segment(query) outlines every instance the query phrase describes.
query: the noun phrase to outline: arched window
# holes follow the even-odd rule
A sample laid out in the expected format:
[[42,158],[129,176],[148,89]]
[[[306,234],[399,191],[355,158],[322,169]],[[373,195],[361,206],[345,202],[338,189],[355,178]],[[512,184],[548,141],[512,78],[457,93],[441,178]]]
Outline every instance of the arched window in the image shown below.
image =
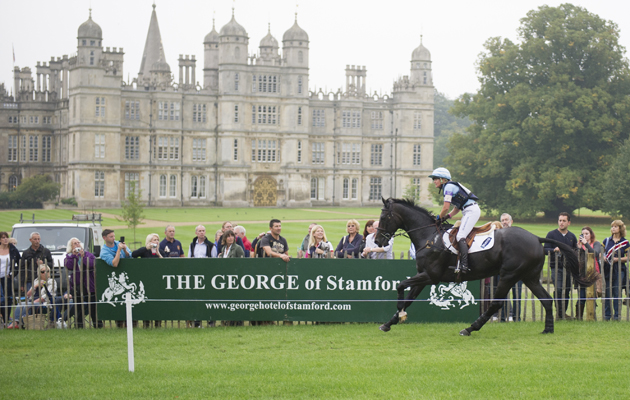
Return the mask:
[[206,196],[206,177],[204,176],[200,176],[199,179],[199,198],[205,198]]
[[177,184],[177,176],[175,175],[170,175],[169,195],[169,196],[173,198],[176,197],[177,192],[176,188]]
[[240,47],[235,47],[234,54],[234,56],[236,60],[240,59]]
[[303,62],[303,53],[302,51],[298,51],[298,63],[302,64]]
[[198,194],[197,189],[197,176],[191,176],[191,198],[196,198]]
[[166,175],[160,175],[159,195],[161,197],[166,197],[167,187],[167,179]]
[[9,179],[9,187],[8,189],[10,192],[15,191],[18,185],[18,177],[14,175],[12,175]]

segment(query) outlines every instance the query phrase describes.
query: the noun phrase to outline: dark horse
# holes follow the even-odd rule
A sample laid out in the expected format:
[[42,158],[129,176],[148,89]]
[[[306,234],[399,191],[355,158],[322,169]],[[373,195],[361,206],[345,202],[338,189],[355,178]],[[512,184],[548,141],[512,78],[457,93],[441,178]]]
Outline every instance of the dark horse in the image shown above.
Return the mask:
[[[544,252],[541,243],[548,242],[555,244],[561,250],[565,260],[564,266],[574,277],[576,282],[585,287],[590,286],[597,280],[599,274],[595,273],[586,277],[579,277],[579,264],[575,251],[568,246],[554,240],[540,238],[527,231],[517,227],[495,230],[495,243],[491,249],[469,255],[471,271],[462,276],[469,281],[500,275],[494,298],[505,299],[511,287],[521,280],[541,302],[546,311],[544,333],[554,333],[554,321],[552,311],[552,298],[539,281],[544,262]],[[417,275],[403,281],[397,286],[398,298],[397,307],[398,311],[390,321],[380,326],[381,331],[390,331],[391,326],[406,319],[406,310],[426,286],[444,282],[455,282],[459,280],[453,269],[457,262],[457,256],[446,250],[442,237],[445,230],[451,225],[438,227],[435,216],[424,208],[417,206],[411,201],[391,199],[383,199],[384,207],[381,214],[376,242],[379,246],[384,246],[399,228],[405,230],[416,247]],[[502,306],[502,301],[494,300],[488,309],[469,327],[461,331],[460,335],[469,336],[472,331],[478,331]],[[408,298],[404,299],[404,290],[410,286]]]

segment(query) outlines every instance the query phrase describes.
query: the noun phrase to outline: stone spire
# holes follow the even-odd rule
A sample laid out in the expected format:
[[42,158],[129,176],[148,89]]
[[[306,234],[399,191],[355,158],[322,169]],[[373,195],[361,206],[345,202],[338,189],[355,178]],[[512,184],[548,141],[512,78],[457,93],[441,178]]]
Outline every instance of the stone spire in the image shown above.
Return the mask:
[[144,79],[149,79],[151,75],[150,73],[154,64],[161,59],[163,63],[166,58],[163,50],[161,36],[158,23],[156,11],[155,10],[156,6],[154,3],[149,27],[140,69],[138,82]]

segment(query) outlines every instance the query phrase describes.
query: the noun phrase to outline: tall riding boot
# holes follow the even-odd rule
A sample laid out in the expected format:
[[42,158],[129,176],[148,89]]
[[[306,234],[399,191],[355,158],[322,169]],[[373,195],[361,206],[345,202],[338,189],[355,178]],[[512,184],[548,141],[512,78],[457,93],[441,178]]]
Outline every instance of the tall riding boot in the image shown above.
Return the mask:
[[578,301],[576,305],[576,319],[581,320],[583,320],[584,306],[583,304],[582,304]]
[[467,273],[470,270],[468,266],[468,246],[465,239],[460,239],[458,242],[460,256],[459,259],[459,264],[458,268],[460,270],[455,272]]

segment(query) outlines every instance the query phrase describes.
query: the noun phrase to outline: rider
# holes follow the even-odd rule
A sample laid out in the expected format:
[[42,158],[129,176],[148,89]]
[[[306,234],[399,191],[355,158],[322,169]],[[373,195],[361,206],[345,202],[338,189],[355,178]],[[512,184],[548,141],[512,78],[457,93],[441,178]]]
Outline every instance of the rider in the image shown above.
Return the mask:
[[[468,246],[466,242],[466,238],[473,228],[480,217],[480,209],[476,201],[478,198],[469,190],[459,183],[451,181],[451,173],[445,168],[440,167],[434,170],[429,177],[433,179],[435,187],[444,191],[444,203],[442,209],[437,217],[437,222],[439,223],[455,216],[461,209],[463,215],[456,239],[458,243],[460,256],[457,272],[467,273],[469,271],[468,262]],[[448,213],[451,204],[454,206],[452,211]]]

